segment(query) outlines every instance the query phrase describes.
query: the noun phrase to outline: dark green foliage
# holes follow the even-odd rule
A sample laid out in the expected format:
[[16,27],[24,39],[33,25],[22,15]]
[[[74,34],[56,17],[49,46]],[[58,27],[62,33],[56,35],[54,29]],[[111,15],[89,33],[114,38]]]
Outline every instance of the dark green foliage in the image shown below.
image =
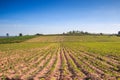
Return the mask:
[[44,34],[42,34],[37,33],[37,34],[34,35],[38,36],[42,36]]
[[6,33],[6,36],[9,37],[9,33]]
[[19,33],[19,36],[23,36],[23,34],[21,33]]
[[65,33],[64,31],[62,35],[69,36],[80,36],[84,35],[82,36],[86,35],[99,36],[103,35],[104,36],[113,36],[120,35],[120,31],[119,30],[118,34],[111,34],[99,33],[93,33],[81,31],[76,30],[77,31],[75,31],[75,30],[71,31]]
[[120,35],[120,31],[119,30],[118,35]]
[[62,34],[65,35],[91,35],[91,33],[80,31],[77,30],[77,31],[72,30],[74,31],[69,31],[69,32]]
[[15,43],[17,43],[22,42],[29,39],[36,37],[34,36],[18,36],[16,37],[10,37],[0,38],[0,44]]
[[120,36],[120,31],[118,31],[118,35],[116,36]]

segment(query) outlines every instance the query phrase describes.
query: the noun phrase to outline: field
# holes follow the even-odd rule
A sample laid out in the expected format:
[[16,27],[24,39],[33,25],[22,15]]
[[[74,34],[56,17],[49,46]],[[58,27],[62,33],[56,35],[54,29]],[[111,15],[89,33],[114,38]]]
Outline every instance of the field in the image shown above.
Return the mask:
[[12,43],[0,44],[0,80],[120,80],[120,37],[114,36],[89,36],[85,35],[87,36],[39,36],[31,39],[25,40],[19,43]]
[[37,37],[35,36],[15,36],[17,37],[12,37],[0,38],[0,44],[13,43],[17,43],[22,42],[28,39],[30,39],[34,37]]

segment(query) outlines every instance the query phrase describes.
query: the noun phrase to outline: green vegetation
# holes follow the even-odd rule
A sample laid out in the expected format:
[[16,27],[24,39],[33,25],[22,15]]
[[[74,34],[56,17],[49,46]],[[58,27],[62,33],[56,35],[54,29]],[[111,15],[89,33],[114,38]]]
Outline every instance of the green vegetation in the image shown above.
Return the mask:
[[15,43],[11,44],[0,44],[0,51],[5,51],[16,50],[25,49],[38,48],[46,46],[50,44],[51,43]]
[[120,42],[120,37],[114,36],[95,36],[89,35],[85,35],[83,36],[64,36],[64,42],[72,42],[70,41],[75,42]]
[[66,40],[67,38],[69,42],[67,42],[67,41],[62,44],[69,46],[67,47],[70,47],[75,49],[79,49],[78,48],[82,51],[88,52],[86,51],[98,54],[105,56],[106,55],[107,56],[108,55],[112,55],[113,54],[119,57],[120,53],[120,37],[112,36],[79,36],[81,37],[77,36],[73,37],[74,36],[66,38]]
[[35,37],[36,36],[17,36],[15,37],[10,37],[0,38],[0,44],[15,43],[19,43],[24,41]]
[[[18,43],[16,43],[13,39],[14,43],[0,44],[0,76],[1,80],[4,76],[11,79],[14,78],[28,79],[26,78],[37,79],[51,79],[57,80],[58,78],[61,80],[65,80],[69,79],[76,80],[89,80],[87,79],[96,80],[119,80],[120,70],[120,37],[115,36],[95,35],[86,35],[82,36],[42,36],[34,37],[36,36],[31,36],[31,38],[25,38],[25,36],[17,37],[17,39],[23,41]],[[6,39],[8,38],[4,38],[2,39]]]

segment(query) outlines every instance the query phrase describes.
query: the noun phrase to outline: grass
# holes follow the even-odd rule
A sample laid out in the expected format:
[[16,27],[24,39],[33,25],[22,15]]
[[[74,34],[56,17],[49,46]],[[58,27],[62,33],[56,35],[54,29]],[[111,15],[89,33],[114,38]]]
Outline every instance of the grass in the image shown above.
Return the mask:
[[64,42],[120,42],[120,37],[114,36],[95,36],[89,35],[86,35],[82,36],[64,36]]
[[83,43],[79,42],[71,42],[73,43],[69,42],[65,42],[67,43],[63,43],[70,47],[75,49],[78,48],[79,48],[79,50],[90,52],[98,54],[105,56],[112,55],[120,57],[120,42],[81,42]]
[[17,37],[12,37],[0,38],[0,44],[4,44],[13,43],[19,43],[32,38],[37,37],[35,36],[15,36]]
[[90,52],[98,54],[105,56],[107,55],[111,55],[120,56],[120,37],[114,36],[66,36],[65,41],[64,40],[63,45],[65,45],[72,48],[77,49],[79,48],[79,50]]
[[14,43],[10,44],[0,44],[0,51],[5,51],[16,50],[25,49],[38,48],[46,46],[50,44],[51,43]]

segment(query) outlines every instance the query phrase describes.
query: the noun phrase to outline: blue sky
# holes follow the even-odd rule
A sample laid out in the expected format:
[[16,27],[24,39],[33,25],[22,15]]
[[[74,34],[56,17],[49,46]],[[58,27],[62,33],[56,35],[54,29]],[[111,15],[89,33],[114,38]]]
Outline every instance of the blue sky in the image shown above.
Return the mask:
[[120,0],[0,0],[0,35],[6,35],[6,33],[9,33],[11,35],[18,35],[19,33],[28,34],[33,34],[37,33],[48,34],[61,33],[66,32],[71,30],[75,30],[86,31],[94,33],[101,33],[99,32],[106,33],[117,33],[120,29]]

